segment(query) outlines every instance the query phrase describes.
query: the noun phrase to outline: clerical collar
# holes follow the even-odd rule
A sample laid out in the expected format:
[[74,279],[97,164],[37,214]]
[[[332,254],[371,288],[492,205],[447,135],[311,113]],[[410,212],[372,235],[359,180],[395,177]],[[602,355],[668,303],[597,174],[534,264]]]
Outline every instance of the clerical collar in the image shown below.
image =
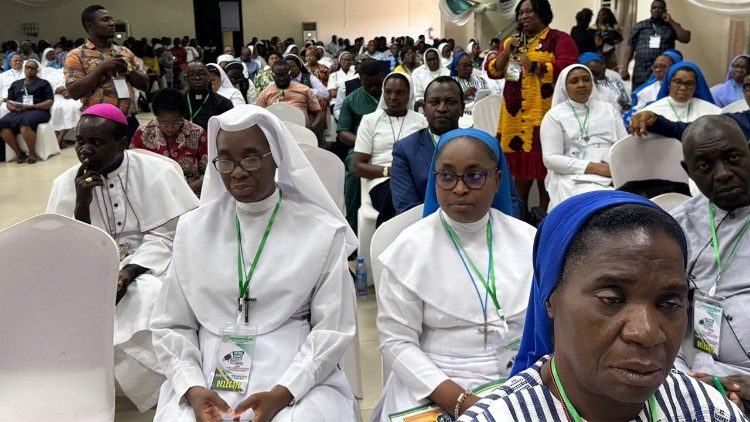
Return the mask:
[[486,230],[487,223],[489,218],[489,210],[485,215],[475,222],[465,223],[458,222],[452,219],[445,211],[441,209],[440,211],[453,230],[461,234],[474,234],[484,230]]
[[237,210],[245,214],[257,214],[262,213],[269,210],[275,206],[279,199],[279,190],[278,185],[273,193],[266,198],[259,201],[248,203],[236,202],[237,206]]
[[202,100],[209,95],[209,91],[205,91],[200,93],[196,93],[189,91],[189,95],[193,97],[196,100]]

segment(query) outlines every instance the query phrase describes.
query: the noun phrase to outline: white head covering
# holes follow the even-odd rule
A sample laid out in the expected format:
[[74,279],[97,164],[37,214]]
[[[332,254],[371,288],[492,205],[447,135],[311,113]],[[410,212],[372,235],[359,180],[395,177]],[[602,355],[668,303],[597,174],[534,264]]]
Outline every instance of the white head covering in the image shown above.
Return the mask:
[[554,89],[552,100],[552,107],[553,107],[569,99],[569,97],[566,88],[566,81],[569,74],[572,70],[579,68],[585,69],[589,74],[592,80],[592,91],[588,99],[589,100],[597,98],[596,91],[593,80],[593,73],[584,65],[576,63],[568,66],[561,71]]
[[388,80],[396,75],[403,77],[407,80],[409,87],[409,99],[406,106],[408,111],[414,109],[415,98],[414,89],[414,84],[412,78],[408,74],[397,72],[392,72],[384,78],[382,87],[383,87],[381,95],[378,106],[380,109],[385,110],[387,109],[387,105],[385,101],[385,85]]
[[451,65],[453,54],[452,50],[449,58],[444,58],[442,55],[442,51],[445,47],[449,45],[450,44],[446,42],[442,42],[438,47],[438,53],[440,61],[442,66],[447,67]]
[[482,75],[488,77],[487,74],[486,68],[488,61],[492,58],[497,56],[497,54],[495,50],[491,51],[486,54],[482,64],[481,69]]
[[225,67],[227,67],[231,64],[239,64],[242,68],[243,75],[245,79],[249,79],[249,73],[246,65],[240,61],[234,60],[226,65]]
[[46,57],[49,52],[54,50],[53,48],[49,47],[44,50],[41,56],[41,67],[43,68],[48,66],[49,61]]
[[473,46],[477,43],[473,40],[471,40],[467,45],[466,50],[465,50],[467,54],[471,54],[471,53]]
[[[328,193],[320,179],[289,131],[277,117],[263,108],[253,105],[234,106],[234,108],[220,115],[211,117],[208,123],[208,158],[212,161],[217,155],[216,140],[219,130],[232,131],[240,131],[258,125],[264,133],[268,141],[272,157],[277,166],[277,184],[285,197],[298,203],[310,206],[316,214],[340,222],[346,229],[347,254],[358,248],[358,241],[343,215]],[[204,205],[217,198],[226,191],[220,175],[213,165],[208,165],[205,173],[201,195],[200,204]]]
[[288,46],[284,52],[284,56],[291,54],[291,50],[294,48],[299,48],[294,44],[292,44]]
[[205,66],[210,67],[217,69],[220,73],[220,77],[221,85],[217,91],[218,94],[223,96],[226,98],[231,98],[221,92],[224,91],[225,93],[229,90],[233,91],[236,90],[233,86],[231,82],[223,69],[217,64],[210,63]]
[[[442,64],[442,58],[438,49],[434,48],[430,48],[425,51],[423,56],[424,60],[424,64],[422,66],[427,73],[435,77],[440,76],[444,73],[440,71],[445,67]],[[441,64],[438,65],[438,70],[434,71],[434,72],[430,70],[426,62],[426,54],[431,51],[435,51]]]
[[216,63],[227,62],[234,61],[235,60],[234,56],[233,56],[229,54],[222,54],[217,57]]

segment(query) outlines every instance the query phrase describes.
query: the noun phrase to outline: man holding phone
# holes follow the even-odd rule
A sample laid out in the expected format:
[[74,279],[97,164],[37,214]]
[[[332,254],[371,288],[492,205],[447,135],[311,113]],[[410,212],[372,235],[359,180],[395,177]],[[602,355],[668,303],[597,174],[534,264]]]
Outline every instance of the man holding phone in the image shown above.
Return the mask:
[[82,23],[87,33],[88,38],[85,44],[69,52],[66,58],[64,67],[67,89],[72,98],[82,100],[82,111],[94,104],[105,103],[116,105],[128,118],[128,128],[127,135],[129,140],[137,129],[139,124],[135,116],[138,111],[134,88],[146,91],[150,82],[148,76],[137,68],[134,55],[130,50],[112,43],[115,31],[115,23],[109,12],[102,5],[91,5],[84,9],[81,16]]
[[691,32],[685,29],[677,22],[671,16],[668,12],[665,0],[654,0],[650,7],[651,17],[636,24],[631,31],[626,48],[621,76],[626,80],[630,78],[628,67],[629,62],[635,57],[632,85],[633,89],[641,85],[649,78],[654,60],[665,50],[675,48],[675,40],[687,44],[691,38]]

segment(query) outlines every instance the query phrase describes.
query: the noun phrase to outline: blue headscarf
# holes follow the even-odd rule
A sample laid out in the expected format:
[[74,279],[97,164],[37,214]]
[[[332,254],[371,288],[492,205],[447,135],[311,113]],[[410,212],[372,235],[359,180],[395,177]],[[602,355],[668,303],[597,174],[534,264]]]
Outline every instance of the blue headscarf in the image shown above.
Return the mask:
[[[652,73],[647,81],[638,87],[632,92],[631,97],[631,103],[632,107],[636,107],[638,104],[637,94],[645,88],[651,85],[657,81],[656,76]],[[683,58],[682,53],[675,49],[668,49],[663,52],[659,55],[667,56],[673,61],[673,65],[677,63],[682,62]],[[639,106],[646,106],[643,104]]]
[[[656,204],[640,196],[620,191],[593,191],[569,198],[554,208],[538,227],[533,248],[533,263],[534,273],[521,343],[510,376],[514,375],[532,366],[543,356],[554,352],[553,333],[553,323],[548,314],[545,305],[561,278],[565,259],[570,245],[577,234],[591,217],[608,208],[628,204],[645,206],[661,210]],[[687,246],[683,238],[682,246],[683,258],[687,257]]]
[[606,61],[604,57],[600,53],[594,52],[587,52],[580,55],[578,63],[584,65],[589,62],[593,61],[597,61],[602,63],[606,63]]
[[491,206],[496,209],[509,216],[513,216],[510,192],[510,172],[505,159],[504,155],[500,149],[499,143],[496,138],[484,131],[472,128],[467,129],[456,129],[443,134],[438,142],[434,152],[430,167],[425,195],[425,200],[423,214],[423,218],[435,212],[439,207],[436,194],[436,185],[434,173],[436,160],[439,153],[444,146],[449,142],[457,138],[464,137],[477,140],[484,143],[492,150],[498,161],[497,167],[501,172],[501,180],[499,189],[496,193]]
[[454,77],[455,76],[457,75],[457,69],[458,63],[461,57],[468,54],[465,52],[461,52],[456,54],[455,54],[451,63],[450,70],[450,76]]
[[668,96],[669,92],[670,82],[674,75],[677,71],[687,69],[692,71],[696,74],[697,84],[693,97],[715,104],[714,100],[709,87],[699,67],[694,63],[687,61],[683,61],[679,63],[672,65],[669,69],[663,81],[659,92],[656,99],[657,101]]

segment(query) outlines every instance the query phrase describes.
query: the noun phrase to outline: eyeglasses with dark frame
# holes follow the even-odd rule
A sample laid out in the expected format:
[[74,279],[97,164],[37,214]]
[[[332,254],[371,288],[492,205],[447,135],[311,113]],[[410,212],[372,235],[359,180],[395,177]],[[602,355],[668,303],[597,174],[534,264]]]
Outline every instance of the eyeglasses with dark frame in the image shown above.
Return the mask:
[[250,155],[237,162],[232,160],[215,158],[212,161],[215,168],[220,174],[228,174],[233,172],[238,165],[244,170],[249,172],[254,171],[260,168],[262,164],[262,160],[272,153],[270,151],[264,154],[258,154]]
[[435,178],[437,186],[445,190],[450,190],[456,187],[459,180],[462,180],[464,184],[468,189],[475,190],[481,189],[485,184],[488,175],[499,170],[497,169],[492,169],[490,170],[471,170],[461,174],[445,171],[435,171],[433,174]]
[[697,85],[697,81],[683,81],[683,80],[676,78],[672,78],[671,82],[675,87],[679,88],[683,86],[688,89],[691,90],[696,89]]

